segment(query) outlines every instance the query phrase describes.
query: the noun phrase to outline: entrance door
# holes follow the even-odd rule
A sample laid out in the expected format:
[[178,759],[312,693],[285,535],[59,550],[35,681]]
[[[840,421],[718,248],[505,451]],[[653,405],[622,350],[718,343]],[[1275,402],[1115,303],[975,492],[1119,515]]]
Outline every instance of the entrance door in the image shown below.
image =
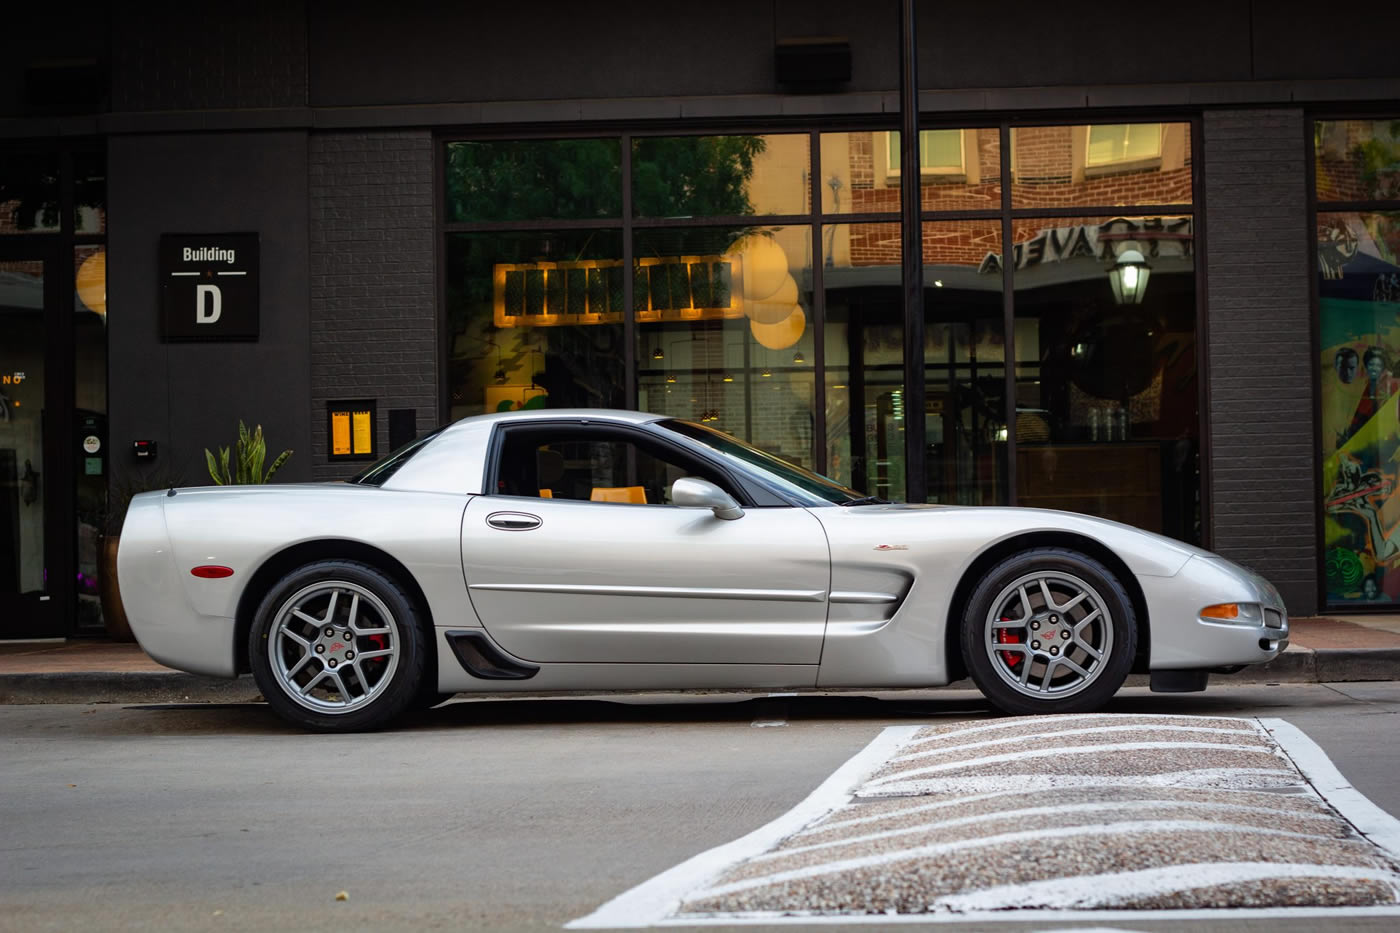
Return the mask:
[[54,426],[67,422],[55,419],[53,376],[48,367],[56,328],[51,323],[54,293],[54,264],[39,253],[21,253],[9,248],[0,254],[0,638],[60,634],[64,629],[62,550],[57,544],[53,519],[62,506],[67,471],[59,463]]

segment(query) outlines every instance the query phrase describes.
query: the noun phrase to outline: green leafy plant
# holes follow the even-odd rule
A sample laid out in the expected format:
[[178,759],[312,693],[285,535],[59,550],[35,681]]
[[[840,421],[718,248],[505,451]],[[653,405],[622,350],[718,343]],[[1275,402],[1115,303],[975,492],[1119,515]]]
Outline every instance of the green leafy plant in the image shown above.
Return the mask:
[[251,433],[240,418],[233,471],[230,467],[230,449],[226,447],[219,448],[218,459],[207,447],[205,451],[209,474],[217,485],[241,485],[266,483],[293,453],[291,449],[284,450],[263,473],[263,468],[266,456],[266,444],[260,423]]

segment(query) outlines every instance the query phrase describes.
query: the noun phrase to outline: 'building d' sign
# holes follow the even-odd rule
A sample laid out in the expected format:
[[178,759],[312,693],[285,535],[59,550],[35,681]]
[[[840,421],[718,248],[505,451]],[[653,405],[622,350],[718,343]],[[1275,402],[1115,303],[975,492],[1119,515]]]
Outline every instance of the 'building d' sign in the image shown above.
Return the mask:
[[257,234],[180,235],[168,234],[161,237],[159,263],[162,299],[162,337],[171,340],[257,340],[259,335],[259,243]]

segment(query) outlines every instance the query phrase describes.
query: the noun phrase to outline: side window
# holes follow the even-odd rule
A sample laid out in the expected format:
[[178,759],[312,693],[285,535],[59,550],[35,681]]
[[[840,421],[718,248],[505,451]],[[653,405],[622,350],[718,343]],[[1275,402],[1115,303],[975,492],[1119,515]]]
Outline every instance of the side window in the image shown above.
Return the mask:
[[644,505],[670,505],[671,484],[684,476],[700,476],[729,490],[729,483],[703,463],[628,433],[566,427],[517,429],[507,432],[498,468],[497,491],[502,495]]

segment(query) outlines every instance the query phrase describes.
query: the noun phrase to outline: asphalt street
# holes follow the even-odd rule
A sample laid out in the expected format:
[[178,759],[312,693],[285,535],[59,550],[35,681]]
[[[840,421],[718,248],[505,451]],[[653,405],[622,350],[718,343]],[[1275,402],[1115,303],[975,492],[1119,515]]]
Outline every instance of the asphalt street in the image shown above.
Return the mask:
[[[558,929],[641,882],[706,849],[734,840],[788,811],[889,725],[943,725],[992,719],[978,695],[962,690],[868,695],[764,697],[709,696],[459,701],[417,716],[395,731],[361,736],[313,736],[290,730],[261,705],[69,705],[0,707],[0,930],[283,930]],[[1400,683],[1214,686],[1205,695],[1165,696],[1127,689],[1110,711],[1171,716],[1281,718],[1306,732],[1360,792],[1394,815],[1400,812]],[[1059,926],[1149,930],[1316,930],[1319,919],[1070,923]],[[1395,916],[1328,918],[1334,929],[1394,929]],[[975,929],[1053,929],[1057,924],[1006,923]]]

